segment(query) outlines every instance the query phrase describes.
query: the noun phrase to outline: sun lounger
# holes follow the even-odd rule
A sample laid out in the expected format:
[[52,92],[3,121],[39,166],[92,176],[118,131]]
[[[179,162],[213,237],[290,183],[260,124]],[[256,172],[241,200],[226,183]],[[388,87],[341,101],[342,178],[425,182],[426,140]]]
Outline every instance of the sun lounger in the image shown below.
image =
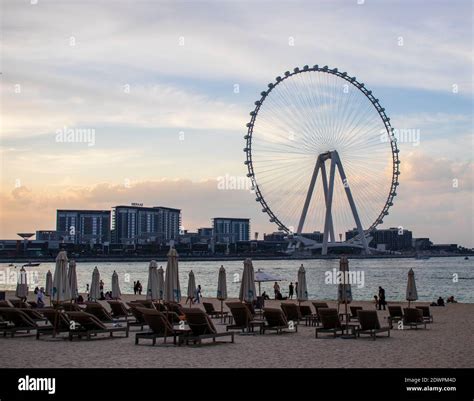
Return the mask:
[[261,327],[264,323],[262,320],[258,321],[254,320],[248,307],[244,303],[238,302],[229,302],[225,304],[230,310],[234,321],[233,324],[227,325],[225,330],[233,330],[235,329],[240,330],[243,332],[253,333],[255,326]]
[[203,302],[203,305],[207,314],[212,318],[225,318],[228,316],[228,312],[226,311],[222,311],[222,312],[215,309],[213,303]]
[[161,312],[165,312],[166,310],[166,308],[164,304],[159,302],[154,301],[153,304],[154,308],[159,311]]
[[[66,302],[62,302],[57,305],[62,308],[67,312],[77,312],[84,311],[84,308],[80,306],[76,303]],[[53,302],[53,306],[57,304]]]
[[56,310],[53,308],[43,308],[42,313],[50,324],[49,326],[38,326],[37,332],[36,339],[39,339],[41,335],[53,334],[55,324],[56,326],[55,333],[60,333],[69,332],[71,328],[71,323],[66,313],[61,310]]
[[30,317],[30,318],[36,322],[47,321],[47,319],[43,316],[42,312],[38,312],[42,309],[21,308],[15,308],[19,310],[20,310]]
[[312,302],[313,306],[315,310],[315,314],[313,320],[314,320],[313,323],[314,325],[318,325],[322,322],[321,321],[319,313],[319,309],[324,308],[329,308],[329,307],[327,303],[319,302]]
[[358,310],[357,313],[360,326],[359,328],[356,328],[356,333],[359,338],[361,334],[367,334],[371,336],[376,341],[377,334],[380,333],[387,332],[390,338],[390,327],[381,327],[378,318],[377,311],[371,310]]
[[10,299],[10,303],[16,308],[20,308],[25,309],[30,307],[31,306],[27,303],[19,299]]
[[264,335],[266,330],[275,330],[277,334],[281,334],[285,332],[289,332],[292,333],[297,332],[298,325],[298,321],[288,321],[284,313],[281,309],[273,308],[265,308],[263,314],[266,324],[261,327],[261,331]]
[[150,300],[137,300],[133,301],[130,301],[129,304],[134,304],[140,307],[155,309],[153,302]]
[[125,332],[127,338],[129,334],[128,325],[121,327],[113,327],[107,326],[96,317],[89,313],[81,311],[82,312],[67,312],[68,316],[74,328],[69,331],[69,340],[72,341],[74,336],[81,338],[84,336],[89,340],[91,339],[91,335],[96,335],[102,333],[109,333],[112,338],[114,332]]
[[433,323],[433,317],[430,311],[430,310],[429,306],[416,306],[416,309],[420,309],[422,311],[422,315],[425,322],[428,323]]
[[148,308],[136,308],[142,313],[145,320],[151,330],[146,332],[136,333],[135,338],[135,344],[139,345],[139,339],[152,339],[152,345],[156,345],[156,338],[164,338],[164,343],[166,343],[168,337],[172,337],[174,346],[177,344],[177,338],[186,334],[189,333],[189,330],[174,329],[171,323],[169,322],[164,313]]
[[321,322],[321,327],[317,327],[315,330],[315,337],[318,338],[318,333],[333,333],[334,337],[337,337],[338,333],[343,334],[345,330],[352,326],[342,324],[339,317],[337,309],[331,308],[325,308],[319,307],[318,311]]
[[393,329],[393,324],[394,322],[403,321],[403,312],[401,306],[395,306],[389,305],[388,308],[389,315],[388,317],[388,321],[390,325],[390,328]]
[[125,318],[125,320],[129,320],[128,319],[131,315],[131,310],[127,308],[123,302],[116,300],[110,300],[108,301],[107,301],[111,308],[111,312],[110,315],[114,318],[118,319],[121,318]]
[[234,332],[224,332],[218,333],[210,317],[203,311],[197,308],[183,308],[186,318],[187,323],[191,332],[191,333],[185,335],[178,338],[180,344],[185,343],[187,345],[191,342],[201,345],[203,339],[212,339],[212,343],[217,343],[216,338],[223,337],[230,337],[233,344],[234,340]]
[[300,320],[302,320],[302,316],[300,310],[300,309],[297,304],[293,303],[281,303],[281,308],[288,322],[292,321],[295,323],[299,323]]
[[359,306],[350,306],[350,315],[349,320],[358,320],[358,311],[363,310],[363,307]]
[[6,325],[0,325],[0,332],[3,332],[4,337],[10,333],[12,338],[16,332],[23,332],[30,333],[30,331],[38,329],[38,324],[25,313],[21,309],[15,308],[10,308],[0,308],[0,316],[2,317],[3,321],[7,323]]
[[404,308],[403,325],[405,326],[409,326],[411,330],[413,328],[418,329],[418,326],[423,326],[423,328],[427,329],[426,325],[427,323],[423,318],[423,314],[421,310],[416,308]]
[[27,303],[29,306],[30,307],[34,309],[38,308],[38,306],[37,302],[33,301],[28,301]]
[[0,307],[2,308],[9,307],[13,307],[13,305],[7,300],[0,300]]
[[174,312],[178,317],[178,322],[181,320],[185,320],[185,314],[183,308],[179,303],[173,302],[165,302],[165,305],[168,311],[170,312]]
[[97,302],[86,302],[86,305],[85,312],[93,315],[99,319],[101,321],[105,323],[109,323],[114,321],[114,319],[110,313],[103,307],[101,303]]

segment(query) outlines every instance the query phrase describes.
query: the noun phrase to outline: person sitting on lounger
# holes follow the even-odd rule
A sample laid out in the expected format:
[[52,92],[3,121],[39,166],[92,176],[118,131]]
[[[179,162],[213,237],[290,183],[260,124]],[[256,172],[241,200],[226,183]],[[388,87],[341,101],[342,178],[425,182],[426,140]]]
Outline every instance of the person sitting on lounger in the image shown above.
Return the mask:
[[457,303],[457,302],[454,298],[454,296],[451,296],[447,298],[447,303]]
[[440,306],[445,306],[444,299],[440,296],[437,301],[437,305]]
[[269,300],[271,298],[266,293],[265,290],[262,294],[262,298],[265,300]]

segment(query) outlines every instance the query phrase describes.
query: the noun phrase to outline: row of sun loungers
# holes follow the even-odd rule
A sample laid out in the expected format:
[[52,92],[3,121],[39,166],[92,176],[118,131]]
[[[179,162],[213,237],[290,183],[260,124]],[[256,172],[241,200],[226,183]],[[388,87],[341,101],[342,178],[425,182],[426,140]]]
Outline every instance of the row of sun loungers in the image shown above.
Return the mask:
[[[105,333],[113,337],[114,333],[123,332],[127,338],[132,327],[139,327],[140,332],[136,332],[135,343],[139,344],[140,339],[151,339],[154,346],[157,338],[163,338],[165,345],[172,337],[174,345],[191,344],[201,344],[203,339],[211,339],[214,344],[219,337],[230,337],[230,342],[234,342],[234,330],[249,334],[263,334],[267,331],[274,331],[278,334],[287,333],[296,333],[300,322],[305,321],[307,325],[316,325],[315,334],[316,339],[321,333],[330,333],[335,337],[340,334],[354,336],[369,335],[375,340],[380,333],[385,333],[389,336],[394,322],[402,322],[404,327],[414,328],[423,327],[434,321],[428,307],[407,308],[403,309],[399,306],[389,306],[388,326],[384,328],[380,325],[376,311],[363,309],[356,306],[350,306],[351,315],[343,319],[336,309],[331,308],[325,303],[313,302],[314,313],[309,305],[298,305],[294,303],[282,303],[280,308],[264,308],[262,315],[258,314],[250,303],[226,302],[229,312],[216,311],[211,303],[205,303],[205,312],[198,308],[184,308],[178,303],[160,303],[149,301],[134,301],[127,304],[120,301],[109,301],[110,313],[100,302],[86,302],[83,306],[73,303],[64,303],[58,308],[36,308],[24,303],[16,303],[19,307],[14,307],[6,301],[0,301],[0,330],[5,337],[8,333],[13,337],[15,333],[36,331],[36,337],[66,333],[71,341],[76,337],[90,339],[101,333]],[[231,318],[230,324],[226,325],[226,332],[219,333],[212,322],[213,318]],[[145,325],[150,329],[144,332]],[[174,328],[177,323],[180,327]],[[184,328],[185,322],[188,328]]]

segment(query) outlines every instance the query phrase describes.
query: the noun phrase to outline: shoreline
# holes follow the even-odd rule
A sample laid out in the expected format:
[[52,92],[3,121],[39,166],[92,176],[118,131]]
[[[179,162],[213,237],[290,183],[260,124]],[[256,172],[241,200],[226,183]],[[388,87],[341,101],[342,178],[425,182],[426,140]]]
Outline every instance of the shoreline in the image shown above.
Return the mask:
[[[247,258],[254,260],[321,260],[338,259],[343,255],[334,255],[322,256],[318,255],[310,256],[299,255],[294,257],[288,256],[257,256],[249,254],[242,254],[244,255],[232,256],[219,255],[217,256],[179,256],[179,260],[186,261],[217,261],[240,260]],[[113,256],[109,257],[81,257],[71,258],[77,261],[81,261],[94,263],[99,262],[137,262],[153,260],[160,261],[167,261],[166,255],[160,256],[146,255],[148,256],[120,257]],[[50,263],[55,263],[55,257],[21,257],[17,258],[0,258],[0,263],[35,263],[39,262]],[[416,255],[412,254],[408,255],[374,255],[370,256],[364,255],[344,255],[351,259],[417,259]],[[472,257],[474,257],[474,253],[466,254],[430,254],[422,255],[428,258]],[[418,260],[423,260],[423,257]]]

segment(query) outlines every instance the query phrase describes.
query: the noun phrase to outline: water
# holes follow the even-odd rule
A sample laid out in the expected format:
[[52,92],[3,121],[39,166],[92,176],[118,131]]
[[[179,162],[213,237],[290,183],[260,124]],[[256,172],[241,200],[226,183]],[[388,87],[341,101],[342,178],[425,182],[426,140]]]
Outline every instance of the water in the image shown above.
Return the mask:
[[[437,258],[433,257],[427,260],[405,259],[349,259],[350,271],[359,271],[364,273],[364,286],[360,288],[353,284],[352,291],[354,300],[372,300],[374,295],[378,293],[378,286],[382,286],[386,291],[387,301],[403,301],[405,297],[408,270],[413,267],[420,301],[432,301],[441,296],[445,298],[452,295],[460,302],[474,303],[474,258],[465,261],[463,257]],[[280,285],[283,295],[287,295],[290,281],[296,282],[298,269],[302,262],[306,270],[309,299],[335,300],[337,292],[337,285],[325,284],[325,272],[339,267],[339,260],[258,260],[253,262],[255,271],[259,269],[282,278]],[[243,261],[202,261],[198,262],[182,261],[178,264],[182,294],[186,294],[188,275],[191,268],[195,274],[197,284],[201,284],[203,297],[216,297],[218,270],[222,263],[226,269],[228,292],[229,297],[238,297],[239,285],[238,281],[243,269]],[[120,286],[122,293],[133,293],[133,282],[139,280],[146,290],[148,274],[148,264],[143,262],[112,262],[92,263],[78,261],[77,268],[79,291],[85,292],[87,283],[91,281],[93,268],[97,265],[105,285],[105,291],[111,290],[111,276],[114,269],[118,273]],[[29,273],[29,286],[31,291],[36,285],[45,286],[45,276],[48,270],[54,273],[54,263],[43,263],[38,267],[26,268]],[[15,290],[15,282],[10,279],[20,270],[0,263],[0,290]],[[273,298],[273,283],[261,283],[261,292],[265,291]],[[166,269],[166,261],[157,265]]]

